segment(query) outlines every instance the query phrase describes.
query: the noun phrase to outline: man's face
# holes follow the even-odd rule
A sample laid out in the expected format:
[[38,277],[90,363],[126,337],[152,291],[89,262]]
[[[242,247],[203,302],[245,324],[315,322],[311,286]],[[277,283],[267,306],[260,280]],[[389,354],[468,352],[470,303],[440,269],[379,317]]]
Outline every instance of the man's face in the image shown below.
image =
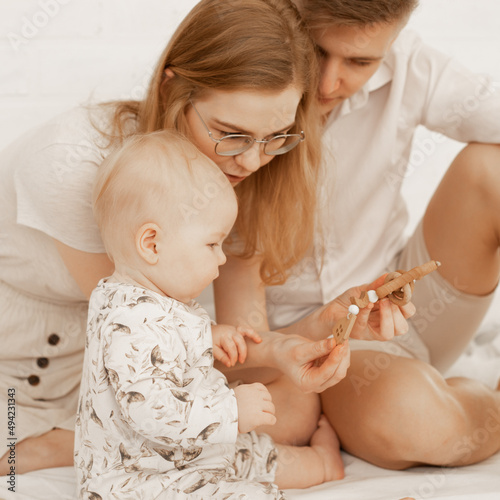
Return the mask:
[[319,95],[321,110],[325,116],[344,100],[355,94],[371,77],[379,67],[404,24],[400,21],[390,24],[377,24],[362,26],[345,26],[333,25],[327,28],[319,28],[312,31],[312,36],[320,51],[321,56],[321,74],[319,88]]

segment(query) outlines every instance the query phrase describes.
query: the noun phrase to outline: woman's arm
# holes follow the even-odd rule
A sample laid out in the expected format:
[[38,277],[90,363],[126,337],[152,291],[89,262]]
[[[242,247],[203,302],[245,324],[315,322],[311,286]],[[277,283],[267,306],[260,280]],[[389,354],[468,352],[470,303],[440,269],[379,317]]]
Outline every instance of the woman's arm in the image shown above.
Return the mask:
[[[244,260],[229,256],[225,265],[220,268],[220,277],[214,284],[214,292],[217,316],[217,323],[250,326],[259,332],[269,331],[266,308],[265,286],[260,279],[259,270],[259,258]],[[331,334],[336,322],[347,315],[351,296],[359,297],[363,290],[375,289],[384,282],[385,274],[369,285],[351,288],[329,303],[317,309],[308,316],[284,328],[279,329],[278,332],[297,335],[314,341],[326,339]],[[352,338],[387,340],[398,334],[406,333],[407,329],[406,319],[414,313],[414,306],[410,303],[401,307],[396,306],[387,299],[378,302],[376,306],[363,309],[358,316],[355,328],[351,334]]]
[[[265,301],[265,287],[260,279],[259,270],[260,263],[258,258],[247,260],[229,256],[226,264],[220,268],[220,275],[213,285],[218,322],[238,326],[249,326],[257,330],[262,338],[262,342],[257,344],[252,341],[247,341],[248,355],[243,369],[228,369],[219,363],[217,367],[226,374],[230,380],[242,379],[246,382],[259,381],[266,383],[275,379],[280,373],[284,373],[299,387],[306,392],[320,392],[341,380],[345,375],[349,362],[349,346],[336,346],[332,338],[315,341],[296,335],[269,331]],[[272,368],[268,369],[251,370],[256,367]]]
[[260,258],[242,259],[229,255],[225,264],[220,267],[220,276],[214,283],[214,294],[216,309],[216,322],[235,325],[249,326],[260,332],[269,331],[266,309],[265,286],[262,282],[259,271],[260,263]]
[[[229,369],[216,361],[216,366],[225,373],[230,381],[240,378],[248,382],[260,380],[266,383],[271,381],[281,374],[277,369],[273,353],[279,334],[269,331],[265,302],[265,288],[260,278],[259,271],[260,260],[256,257],[248,260],[243,260],[229,255],[225,264],[221,266],[219,278],[214,282],[214,295],[216,310],[216,319],[218,324],[227,324],[235,326],[249,326],[255,329],[261,335],[262,341],[259,345],[251,341],[247,342],[247,359],[243,368],[239,364]],[[260,368],[257,378],[251,368]]]
[[[248,352],[245,368],[262,367],[269,367],[277,369],[288,376],[299,387],[306,392],[319,392],[341,381],[349,364],[349,354],[348,341],[342,346],[336,346],[332,339],[328,339],[337,321],[347,315],[351,296],[359,296],[363,290],[375,288],[383,283],[385,276],[379,278],[371,284],[352,288],[333,301],[319,308],[310,315],[278,332],[262,331],[261,328],[268,328],[265,300],[265,289],[260,279],[258,259],[244,260],[230,256],[225,266],[220,268],[220,276],[214,284],[215,301],[218,321],[236,326],[240,325],[252,327],[258,331],[263,339],[262,343],[247,342]],[[408,326],[406,321],[415,311],[413,304],[409,303],[401,307],[395,306],[386,298],[374,305],[370,304],[358,314],[351,336],[354,338],[372,340],[386,340],[407,332]],[[227,374],[230,381],[240,378],[247,382],[258,381],[266,383],[276,378],[276,371],[266,370],[228,370],[219,363],[218,367]]]
[[100,279],[111,275],[114,270],[114,266],[106,254],[87,253],[70,247],[55,239],[54,240],[56,247],[65,265],[72,276],[87,299],[90,298],[91,292],[97,285]]

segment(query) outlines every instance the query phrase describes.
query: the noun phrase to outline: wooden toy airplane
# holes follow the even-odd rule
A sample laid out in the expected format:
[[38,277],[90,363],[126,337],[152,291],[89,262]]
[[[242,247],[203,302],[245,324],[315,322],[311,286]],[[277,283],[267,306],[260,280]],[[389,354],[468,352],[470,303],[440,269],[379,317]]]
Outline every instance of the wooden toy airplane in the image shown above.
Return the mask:
[[370,303],[374,303],[387,296],[394,303],[399,306],[406,304],[411,300],[415,281],[436,270],[441,264],[437,261],[432,260],[407,272],[401,271],[390,273],[386,276],[384,284],[375,290],[370,290],[366,292],[362,292],[359,298],[355,297],[350,297],[351,305],[348,309],[349,312],[346,318],[337,321],[333,330],[333,336],[338,344],[342,344],[350,335],[360,309],[365,307]]

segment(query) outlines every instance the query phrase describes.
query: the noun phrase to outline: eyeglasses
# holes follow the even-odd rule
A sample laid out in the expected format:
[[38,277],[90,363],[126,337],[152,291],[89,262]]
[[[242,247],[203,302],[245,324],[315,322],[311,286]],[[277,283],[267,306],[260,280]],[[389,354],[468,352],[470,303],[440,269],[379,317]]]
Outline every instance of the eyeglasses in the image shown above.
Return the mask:
[[270,139],[266,140],[258,140],[249,135],[241,134],[229,134],[219,139],[214,138],[212,133],[206,124],[192,101],[190,100],[191,105],[203,124],[210,138],[215,143],[215,154],[222,156],[235,156],[241,154],[251,148],[254,143],[264,144],[264,154],[272,156],[284,154],[295,148],[300,143],[305,140],[305,135],[303,131],[298,134],[282,134],[274,136]]

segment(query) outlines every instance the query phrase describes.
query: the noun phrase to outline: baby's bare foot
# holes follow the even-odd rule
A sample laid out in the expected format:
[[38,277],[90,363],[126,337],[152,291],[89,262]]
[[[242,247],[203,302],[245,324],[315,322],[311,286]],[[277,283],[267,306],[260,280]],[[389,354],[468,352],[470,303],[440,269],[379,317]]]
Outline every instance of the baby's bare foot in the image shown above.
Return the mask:
[[325,415],[321,415],[318,423],[318,427],[311,438],[310,445],[312,449],[316,451],[322,460],[325,475],[324,482],[342,479],[344,478],[344,466],[340,451],[340,443],[336,434]]

